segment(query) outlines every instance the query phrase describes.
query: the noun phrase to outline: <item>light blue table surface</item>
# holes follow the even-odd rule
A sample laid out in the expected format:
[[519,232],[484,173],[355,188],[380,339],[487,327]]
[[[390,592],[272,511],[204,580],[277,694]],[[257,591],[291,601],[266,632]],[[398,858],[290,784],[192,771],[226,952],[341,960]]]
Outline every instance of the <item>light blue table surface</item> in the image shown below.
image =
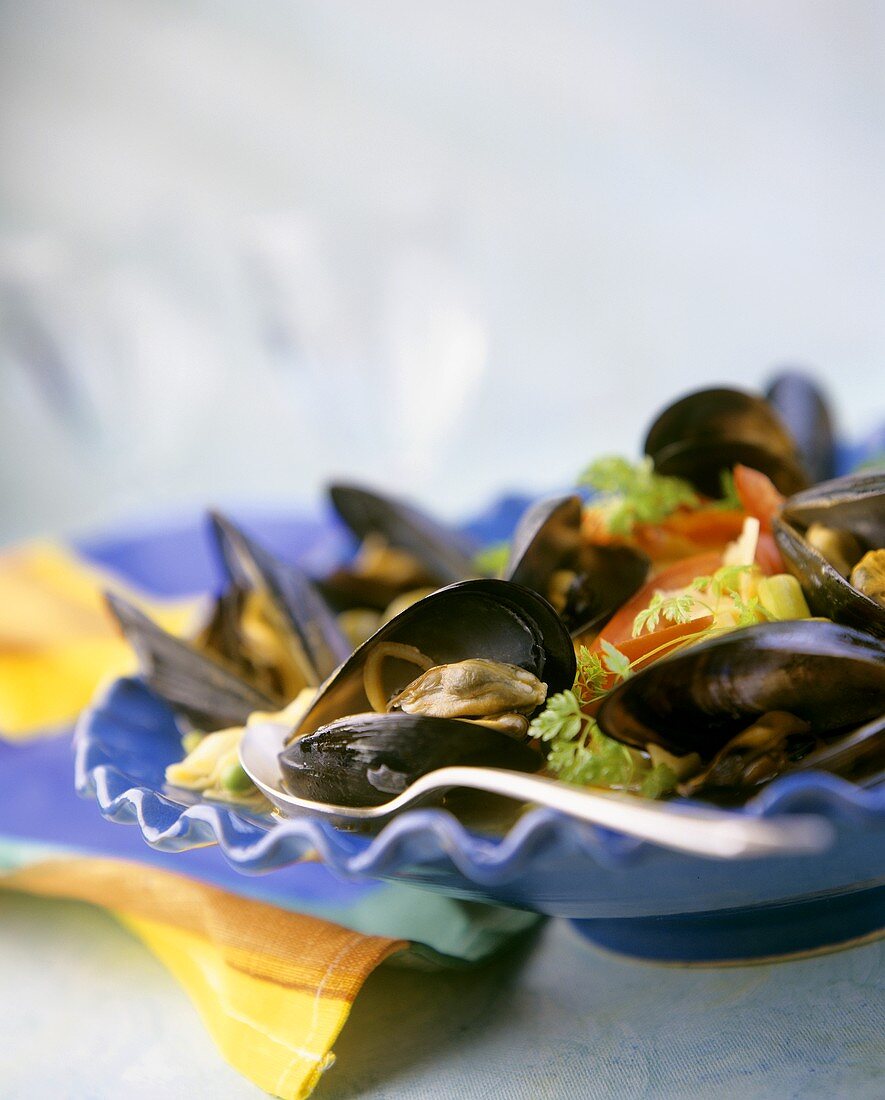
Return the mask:
[[[869,1098],[885,1096],[885,942],[793,963],[713,970],[654,967],[625,961],[588,947],[563,922],[551,922],[533,945],[475,972],[427,974],[384,968],[368,981],[335,1048],[339,1059],[315,1091],[316,1100],[410,1100],[421,1098],[547,1100],[654,1097]],[[44,1098],[202,1098],[245,1100],[263,1095],[222,1062],[182,990],[143,947],[104,913],[81,904],[0,894],[0,1036],[0,1081],[4,1100]]]

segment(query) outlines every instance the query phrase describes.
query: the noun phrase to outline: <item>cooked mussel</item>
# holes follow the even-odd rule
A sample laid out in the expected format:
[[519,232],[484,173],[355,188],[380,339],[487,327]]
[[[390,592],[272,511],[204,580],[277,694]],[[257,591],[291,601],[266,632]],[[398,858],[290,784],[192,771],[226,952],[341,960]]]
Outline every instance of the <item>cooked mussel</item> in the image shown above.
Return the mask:
[[501,731],[450,718],[418,717],[403,713],[364,714],[343,718],[296,740],[281,754],[280,763],[286,785],[297,797],[344,806],[381,805],[402,792],[420,776],[441,767],[456,765],[499,767],[532,772],[543,767],[543,757],[535,748]]
[[774,533],[787,567],[800,581],[812,611],[885,638],[885,605],[880,597],[883,569],[881,552],[885,547],[885,473],[877,471],[864,474],[857,474],[823,483],[789,498],[774,523]]
[[345,716],[371,712],[380,699],[390,701],[429,668],[477,659],[506,664],[528,671],[545,684],[550,695],[572,686],[576,666],[574,649],[564,624],[549,603],[532,590],[505,580],[484,579],[461,582],[433,592],[385,624],[347,659],[322,688],[292,736],[302,735]]
[[835,473],[835,441],[832,415],[825,394],[810,376],[799,370],[783,370],[770,381],[765,393],[766,398],[796,442],[803,466],[813,484],[832,478]]
[[544,758],[524,741],[530,717],[539,711],[548,695],[573,685],[576,658],[569,634],[551,606],[534,591],[504,580],[462,581],[429,595],[386,624],[345,662],[326,684],[295,730],[279,760],[292,792],[300,796],[331,803],[361,805],[384,802],[423,773],[448,765],[464,762],[537,771]]
[[353,566],[340,568],[319,582],[323,593],[335,610],[342,611],[357,607],[366,607],[382,611],[402,592],[429,587],[436,588],[468,578],[476,573],[473,563],[474,549],[455,531],[409,504],[353,484],[337,483],[329,487],[329,497],[335,512],[362,544]]
[[217,512],[210,515],[210,529],[221,566],[228,579],[227,587],[218,603],[217,622],[210,625],[205,638],[209,646],[216,637],[221,656],[231,661],[238,660],[253,677],[269,666],[281,681],[276,685],[283,697],[292,698],[303,686],[316,686],[328,677],[349,654],[352,649],[339,627],[331,610],[307,576],[294,566],[280,561],[228,519]]
[[647,667],[614,689],[606,698],[598,714],[599,725],[610,736],[639,748],[656,743],[677,756],[696,751],[703,761],[711,761],[729,740],[772,712],[785,712],[807,724],[807,733],[825,739],[885,713],[885,644],[872,636],[827,620],[803,620],[763,623],[710,639]]
[[823,745],[797,763],[794,770],[806,771],[815,770],[827,771],[854,782],[870,786],[885,781],[885,715],[882,715],[830,743]]
[[192,644],[168,633],[122,597],[108,592],[106,602],[137,655],[142,676],[155,692],[169,703],[176,712],[184,716],[200,730],[216,730],[244,724],[253,711],[278,711],[286,700],[247,681],[237,669],[221,659],[200,651]]
[[581,497],[572,495],[542,500],[531,506],[522,517],[514,533],[509,561],[504,574],[507,579],[540,592],[553,603],[573,636],[600,629],[611,615],[645,582],[650,560],[640,551],[625,545],[593,545],[581,540]]
[[728,388],[712,388],[691,393],[668,407],[658,416],[647,433],[644,448],[659,473],[684,478],[710,498],[721,494],[721,473],[739,462],[767,474],[782,493],[788,495],[806,487],[809,478],[802,468],[795,442],[771,405],[760,396]]
[[210,731],[244,723],[252,711],[276,711],[292,700],[303,686],[318,686],[350,652],[350,647],[339,631],[332,615],[306,577],[294,567],[281,563],[226,519],[215,514],[211,526],[227,583],[207,626],[192,642],[167,633],[123,598],[108,594],[108,605],[137,654],[143,675],[152,688],[199,729]]

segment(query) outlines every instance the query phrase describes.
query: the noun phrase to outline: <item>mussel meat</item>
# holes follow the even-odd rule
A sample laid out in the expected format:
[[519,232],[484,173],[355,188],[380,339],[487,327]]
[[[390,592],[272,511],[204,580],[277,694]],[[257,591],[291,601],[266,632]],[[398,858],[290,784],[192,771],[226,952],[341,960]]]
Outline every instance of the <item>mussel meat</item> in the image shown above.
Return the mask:
[[800,581],[812,612],[885,638],[885,604],[881,599],[883,576],[881,551],[885,550],[885,473],[878,471],[865,474],[857,474],[823,483],[788,499],[774,523],[775,538],[788,568]]
[[691,393],[668,407],[658,416],[647,433],[644,448],[660,474],[682,477],[710,498],[721,494],[721,473],[740,463],[764,472],[784,495],[789,495],[808,485],[808,476],[802,468],[795,442],[771,405],[759,396],[728,388],[712,388]]

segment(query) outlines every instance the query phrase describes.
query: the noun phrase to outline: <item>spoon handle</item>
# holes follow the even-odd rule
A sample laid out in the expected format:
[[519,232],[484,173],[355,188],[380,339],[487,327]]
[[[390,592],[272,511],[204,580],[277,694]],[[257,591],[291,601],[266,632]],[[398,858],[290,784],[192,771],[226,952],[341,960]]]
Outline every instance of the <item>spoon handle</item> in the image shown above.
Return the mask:
[[658,803],[632,796],[605,793],[567,785],[557,780],[500,769],[452,766],[426,774],[411,785],[408,791],[410,798],[439,789],[468,788],[509,797],[549,808],[598,826],[604,827],[675,850],[708,857],[728,859],[782,854],[813,853],[825,850],[833,841],[833,829],[825,819],[812,815],[785,815],[775,818],[758,818],[708,807]]

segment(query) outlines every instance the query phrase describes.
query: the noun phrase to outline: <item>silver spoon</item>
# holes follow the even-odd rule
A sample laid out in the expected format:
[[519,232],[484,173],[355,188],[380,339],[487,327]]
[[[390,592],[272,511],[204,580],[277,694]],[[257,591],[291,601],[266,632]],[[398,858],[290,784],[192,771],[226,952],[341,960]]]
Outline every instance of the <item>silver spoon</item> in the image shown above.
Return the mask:
[[601,826],[678,851],[719,859],[748,858],[771,855],[818,853],[829,847],[835,837],[831,824],[815,815],[784,815],[778,818],[756,818],[710,807],[667,804],[569,786],[557,780],[501,769],[459,766],[447,767],[422,775],[403,792],[380,806],[352,807],[308,800],[290,794],[283,786],[278,757],[291,726],[272,722],[249,725],[240,744],[240,763],[253,782],[285,817],[314,815],[349,824],[384,821],[432,794],[455,788],[468,788],[543,806],[597,826]]

